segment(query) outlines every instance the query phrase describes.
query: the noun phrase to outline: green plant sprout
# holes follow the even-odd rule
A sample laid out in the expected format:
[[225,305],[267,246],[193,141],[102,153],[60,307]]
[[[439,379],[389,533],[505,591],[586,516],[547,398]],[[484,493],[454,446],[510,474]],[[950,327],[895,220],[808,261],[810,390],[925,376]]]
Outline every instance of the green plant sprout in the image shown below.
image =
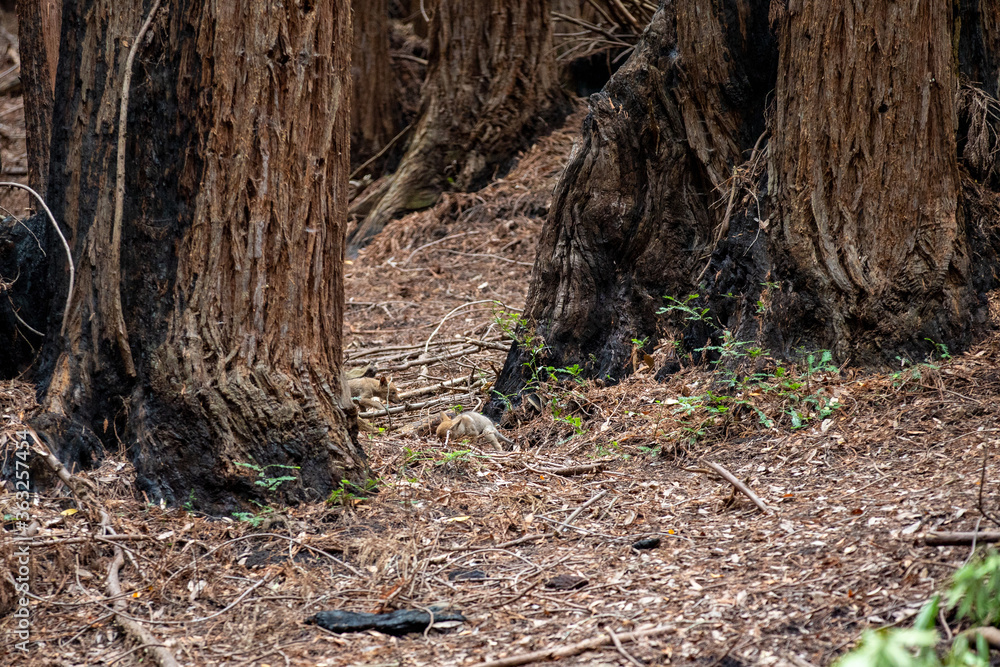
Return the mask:
[[256,472],[258,479],[254,481],[256,485],[264,487],[268,491],[274,492],[282,483],[289,481],[295,481],[298,477],[287,475],[272,477],[268,477],[266,471],[269,468],[279,468],[293,470],[297,470],[301,467],[279,464],[272,464],[264,466],[260,466],[256,464],[243,462],[235,462],[236,466],[248,468]]

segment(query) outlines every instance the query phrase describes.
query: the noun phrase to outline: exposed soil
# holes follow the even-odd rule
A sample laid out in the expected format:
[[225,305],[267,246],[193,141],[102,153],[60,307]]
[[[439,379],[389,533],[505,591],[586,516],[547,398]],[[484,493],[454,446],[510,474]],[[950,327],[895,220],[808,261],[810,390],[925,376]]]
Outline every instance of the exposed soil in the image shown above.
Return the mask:
[[[606,636],[609,644],[565,659],[564,664],[597,665],[655,664],[748,665],[825,665],[847,650],[863,630],[906,621],[969,555],[969,547],[925,547],[921,536],[932,529],[990,529],[993,523],[979,512],[980,475],[986,454],[984,506],[995,517],[1000,464],[997,459],[1000,337],[995,334],[958,358],[910,362],[897,373],[871,375],[826,369],[819,359],[787,367],[761,362],[761,382],[727,389],[724,376],[705,367],[688,367],[657,384],[652,372],[672,357],[669,341],[657,349],[652,366],[611,388],[567,379],[542,383],[543,413],[520,412],[503,432],[518,444],[500,452],[469,442],[442,442],[414,427],[448,407],[474,408],[486,400],[482,388],[457,390],[422,410],[366,417],[377,430],[362,435],[379,492],[345,491],[335,503],[260,511],[257,522],[201,515],[194,497],[187,508],[162,508],[133,497],[133,471],[121,452],[79,475],[93,481],[118,539],[99,537],[100,516],[94,508],[70,514],[73,499],[54,491],[32,503],[30,538],[5,519],[0,550],[5,563],[24,544],[31,550],[31,652],[21,655],[8,641],[0,651],[0,663],[25,665],[136,664],[149,660],[115,623],[105,581],[116,543],[125,549],[123,613],[141,622],[184,665],[466,665]],[[351,266],[347,275],[347,361],[351,369],[372,360],[389,372],[403,393],[450,379],[491,382],[506,357],[505,326],[524,300],[538,232],[582,119],[581,109],[558,131],[536,143],[507,177],[474,194],[447,194],[434,208],[394,222]],[[303,621],[320,610],[387,611],[449,604],[468,619],[453,629],[393,638],[373,631],[335,635]],[[13,381],[0,386],[0,448],[9,467],[19,430],[35,408],[33,387]],[[706,469],[704,460],[723,465],[755,491],[774,514],[766,514]],[[11,583],[0,584],[0,633],[16,626]],[[663,633],[614,648],[609,636],[662,625]],[[438,363],[416,362],[426,343],[427,358],[470,351]],[[632,544],[655,536],[660,546],[636,551]],[[9,514],[16,497],[0,491],[0,506]]]

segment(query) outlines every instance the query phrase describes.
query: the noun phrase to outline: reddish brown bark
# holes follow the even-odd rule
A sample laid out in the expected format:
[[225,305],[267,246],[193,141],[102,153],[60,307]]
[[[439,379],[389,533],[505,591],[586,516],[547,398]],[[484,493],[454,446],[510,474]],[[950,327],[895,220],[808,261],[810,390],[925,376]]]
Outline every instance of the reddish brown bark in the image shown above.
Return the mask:
[[[1000,103],[988,93],[997,86],[996,0],[899,4],[802,1],[789,3],[696,0],[688,3],[664,2],[630,60],[592,100],[582,144],[564,172],[541,237],[524,314],[547,345],[536,365],[582,364],[592,376],[618,378],[630,371],[631,340],[665,337],[668,318],[655,315],[665,296],[699,295],[696,305],[710,308],[710,320],[676,322],[695,360],[708,340],[720,341],[724,330],[784,357],[802,348],[832,348],[840,361],[881,365],[901,355],[919,359],[941,342],[956,350],[967,346],[986,319],[985,291],[994,286],[1000,237],[995,211],[1000,210],[997,131]],[[509,397],[522,388],[528,353],[514,345],[496,388]],[[960,88],[959,74],[986,83]],[[978,181],[962,177],[964,166]]]
[[954,60],[952,1],[940,0],[912,5],[801,2],[782,22],[775,125],[770,142],[771,192],[778,206],[770,234],[773,256],[782,258],[777,274],[809,291],[819,306],[814,316],[823,321],[822,346],[834,348],[842,360],[852,355],[871,358],[915,336],[949,343],[966,339],[971,310],[977,307],[975,293],[970,294],[968,253],[959,216],[960,182],[956,138],[957,64]]
[[[63,4],[64,37],[54,105],[50,206],[69,234],[79,270],[65,337],[56,336],[61,301],[54,304],[40,376],[46,413],[36,422],[66,458],[86,462],[100,455],[100,440],[122,439],[132,455],[139,487],[148,497],[218,509],[260,494],[253,474],[235,463],[298,465],[299,482],[284,484],[277,493],[285,499],[320,498],[345,477],[360,481],[367,471],[353,435],[354,412],[340,385],[343,241],[348,161],[351,26],[348,1],[275,6],[245,0],[219,4],[193,0],[167,3],[140,49],[131,90],[120,291],[113,289],[114,253],[110,252],[117,116],[125,54],[152,2],[94,0]],[[113,300],[120,299],[135,375],[123,363]],[[52,276],[65,292],[65,265],[54,262]]]
[[351,114],[351,165],[360,165],[384,148],[400,129],[400,108],[396,97],[397,87],[392,71],[389,48],[389,17],[388,0],[355,0],[352,4],[354,12],[354,42],[352,56],[352,76],[353,94]]
[[349,253],[363,247],[392,217],[433,204],[445,188],[468,190],[479,188],[494,174],[509,167],[510,161],[535,135],[565,113],[565,99],[559,85],[551,43],[551,26],[548,3],[529,0],[490,0],[472,7],[458,0],[442,0],[435,6],[430,31],[429,67],[422,95],[421,113],[400,166],[373,198],[370,194],[351,213],[365,217],[349,240]]
[[24,100],[29,183],[37,192],[44,192],[48,176],[50,132],[51,128],[53,96],[59,52],[59,42],[61,26],[61,4],[56,0],[17,0],[16,10],[19,18],[19,53],[21,60],[22,79],[32,81],[34,85],[24,87],[23,96]]

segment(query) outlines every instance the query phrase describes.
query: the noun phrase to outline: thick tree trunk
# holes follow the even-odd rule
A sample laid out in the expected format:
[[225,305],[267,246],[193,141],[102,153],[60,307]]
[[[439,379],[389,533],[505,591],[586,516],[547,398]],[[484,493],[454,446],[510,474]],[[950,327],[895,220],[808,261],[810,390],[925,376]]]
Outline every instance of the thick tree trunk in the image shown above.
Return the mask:
[[421,113],[399,168],[378,190],[377,196],[367,195],[351,212],[365,218],[350,238],[348,252],[353,253],[370,241],[390,220],[403,213],[432,205],[446,186],[468,191],[481,187],[493,175],[508,168],[517,151],[528,145],[531,139],[566,112],[565,97],[560,88],[552,48],[549,2],[534,0],[490,0],[472,7],[458,0],[441,0],[435,8],[430,30],[429,68],[422,95]]
[[61,6],[58,0],[17,0],[16,9],[19,21],[19,53],[21,60],[21,76],[23,81],[31,81],[33,85],[23,86],[29,185],[39,193],[44,193],[48,171],[49,148],[54,88],[59,54],[59,42],[61,26]]
[[[368,472],[355,439],[354,412],[340,385],[343,241],[348,160],[351,25],[348,0],[305,5],[272,5],[245,0],[223,3],[188,0],[165,3],[138,49],[128,111],[124,213],[118,248],[114,220],[118,114],[126,56],[153,1],[93,0],[63,4],[63,43],[55,90],[48,198],[52,210],[66,230],[76,261],[76,282],[64,335],[60,335],[62,301],[53,302],[40,375],[45,412],[36,422],[65,459],[87,464],[101,453],[101,441],[124,441],[136,466],[138,487],[152,500],[191,501],[200,508],[220,508],[261,494],[253,474],[236,463],[296,465],[299,482],[282,484],[277,495],[284,499],[321,498],[344,477],[360,481]],[[66,295],[67,275],[62,253],[50,238],[53,280]]]
[[[389,43],[389,15],[388,0],[354,0],[352,4],[354,12],[354,42],[352,54],[352,78],[353,94],[351,112],[351,167],[360,165],[384,148],[401,129],[399,104],[395,96],[397,90],[390,60]],[[381,159],[384,163],[393,156],[385,154]]]
[[783,308],[810,312],[816,323],[810,337],[817,346],[832,348],[839,358],[878,362],[902,349],[916,353],[925,338],[962,348],[968,343],[973,312],[982,307],[971,284],[967,249],[959,212],[960,184],[956,136],[957,63],[954,59],[952,1],[938,0],[905,6],[882,3],[831,5],[806,1],[782,19],[775,125],[769,144],[770,193],[775,203],[769,248],[783,292],[807,293],[812,309],[797,295]]
[[[958,21],[948,1],[903,5],[797,2],[787,11],[766,0],[664,2],[632,57],[592,101],[581,147],[565,171],[541,237],[525,313],[547,345],[539,362],[557,367],[579,362],[593,376],[618,378],[630,372],[631,340],[663,336],[666,318],[655,315],[664,298],[699,294],[698,303],[711,308],[711,321],[684,323],[685,342],[692,351],[726,330],[786,357],[799,347],[835,349],[839,360],[873,364],[934,349],[928,339],[961,350],[986,318],[984,291],[993,285],[995,198],[979,187],[975,207],[968,204],[959,166],[959,124],[989,117],[959,111],[957,69],[996,82],[995,28],[984,4]],[[522,388],[529,352],[514,345],[495,389],[510,396]],[[992,157],[994,145],[973,145],[973,154]],[[983,158],[980,173],[994,173],[995,159]],[[976,89],[982,107],[996,103]]]

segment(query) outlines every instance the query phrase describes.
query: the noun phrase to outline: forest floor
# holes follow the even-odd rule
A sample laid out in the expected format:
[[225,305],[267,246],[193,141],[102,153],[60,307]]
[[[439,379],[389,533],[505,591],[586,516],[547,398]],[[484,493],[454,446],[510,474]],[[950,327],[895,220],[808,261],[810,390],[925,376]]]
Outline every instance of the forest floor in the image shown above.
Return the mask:
[[[539,141],[507,176],[474,194],[448,194],[437,206],[395,222],[347,268],[346,353],[349,368],[375,361],[407,393],[453,378],[460,387],[441,397],[411,395],[424,409],[368,418],[379,431],[361,434],[378,493],[347,489],[330,503],[266,510],[250,521],[145,503],[134,497],[132,466],[120,455],[111,455],[98,469],[79,473],[95,483],[119,539],[96,538],[98,517],[70,511],[71,498],[46,495],[31,507],[34,535],[15,539],[11,520],[3,524],[0,556],[13,567],[13,550],[27,547],[31,554],[31,651],[16,654],[10,634],[16,623],[10,581],[0,584],[0,663],[34,665],[127,665],[149,660],[113,621],[115,610],[141,623],[184,665],[472,665],[547,649],[575,649],[564,665],[690,664],[708,667],[750,665],[826,665],[852,645],[863,630],[906,622],[970,555],[969,546],[927,546],[922,537],[931,530],[988,530],[993,523],[979,511],[980,479],[985,474],[987,512],[997,511],[1000,371],[1000,336],[993,334],[965,354],[904,364],[895,372],[872,374],[833,369],[818,355],[794,365],[762,364],[755,380],[727,379],[705,367],[688,367],[658,384],[648,368],[611,387],[571,379],[543,383],[544,408],[503,430],[516,447],[498,451],[476,443],[441,441],[415,427],[447,407],[476,408],[484,399],[482,386],[503,366],[513,314],[523,305],[538,236],[553,189],[584,117],[579,110],[562,129]],[[304,621],[319,610],[382,611],[434,606],[457,608],[467,619],[454,627],[395,638],[372,631],[336,635]],[[17,382],[0,385],[0,445],[9,455],[19,428],[35,408],[33,387]],[[124,548],[123,596],[113,601],[105,587],[116,544]],[[710,463],[724,466],[760,496],[767,514],[710,471]],[[654,369],[673,352],[668,340],[653,356]],[[15,495],[0,490],[0,509],[10,512]],[[651,627],[657,632],[634,640],[622,635]],[[572,646],[593,639],[590,651]]]

